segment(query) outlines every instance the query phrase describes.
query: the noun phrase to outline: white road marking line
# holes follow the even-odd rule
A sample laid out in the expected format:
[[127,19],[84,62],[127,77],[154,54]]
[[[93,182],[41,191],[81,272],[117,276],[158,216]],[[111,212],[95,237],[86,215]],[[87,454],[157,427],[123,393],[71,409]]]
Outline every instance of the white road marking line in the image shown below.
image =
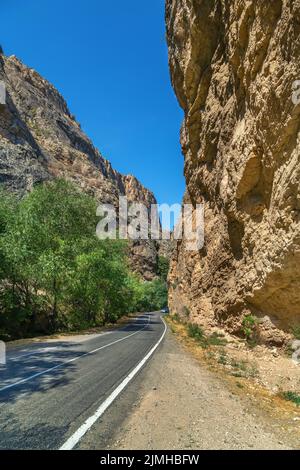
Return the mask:
[[14,356],[9,356],[9,354],[7,359],[10,361],[18,360],[24,357],[28,357],[29,356],[38,354],[42,354],[45,352],[53,352],[53,350],[57,350],[63,348],[62,346],[55,346],[57,347],[44,348],[40,348],[33,351],[18,355]]
[[95,423],[126,387],[129,383],[137,374],[153,354],[156,350],[162,341],[165,335],[167,330],[167,326],[163,318],[161,317],[165,327],[164,331],[160,339],[145,357],[121,383],[111,394],[100,406],[95,413],[95,414],[88,418],[84,423],[63,445],[59,450],[72,450]]
[[[41,353],[42,354],[51,350],[60,348],[64,350],[63,346],[55,346],[50,347],[47,347],[41,348],[28,352],[28,348],[27,350],[19,351],[25,353],[14,356],[9,356],[10,352],[9,350],[7,356],[8,360],[16,360],[33,355],[39,354]],[[86,342],[91,341],[99,337],[102,337],[113,333],[117,330],[111,330],[106,332],[100,333],[95,336],[94,337],[83,340],[83,342]],[[141,315],[143,316],[133,318],[134,323],[130,323],[128,324],[132,326],[137,324],[139,323],[135,321],[142,319],[145,315]],[[70,347],[76,345],[76,341],[75,343],[70,341],[70,344],[66,347]],[[120,328],[119,332],[120,331],[122,331],[127,326]],[[63,340],[59,341],[63,343]],[[49,344],[51,344],[50,341]]]
[[150,317],[148,314],[148,321],[146,325],[142,328],[135,332],[125,337],[98,348],[71,359],[55,366],[18,381],[0,388],[0,392],[15,387],[19,385],[27,382],[45,374],[52,371],[65,366],[66,365],[84,357],[95,353],[106,348],[125,340],[137,334],[148,326],[150,321]]

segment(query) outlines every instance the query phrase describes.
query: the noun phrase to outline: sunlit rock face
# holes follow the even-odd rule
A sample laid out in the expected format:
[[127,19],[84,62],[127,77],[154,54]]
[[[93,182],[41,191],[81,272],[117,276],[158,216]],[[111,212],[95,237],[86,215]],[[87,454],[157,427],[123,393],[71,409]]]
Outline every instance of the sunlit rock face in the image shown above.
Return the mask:
[[[27,67],[14,56],[6,57],[0,53],[0,83],[4,84],[6,89],[6,99],[4,104],[0,104],[0,184],[22,196],[32,189],[38,183],[54,178],[64,178],[73,182],[85,192],[96,198],[99,203],[109,203],[118,206],[119,196],[127,196],[129,202],[143,202],[148,208],[156,202],[154,195],[139,182],[134,176],[121,174],[113,169],[109,161],[104,158],[84,133],[75,118],[70,112],[64,99],[54,87],[34,70]],[[159,245],[154,241],[140,242],[132,243],[130,259],[133,267],[148,281],[156,276]]]
[[171,77],[176,94],[185,114],[181,135],[182,147],[185,159],[186,201],[205,204],[205,247],[199,252],[186,252],[184,241],[178,243],[172,262],[170,277],[170,302],[172,310],[182,315],[187,311],[194,321],[222,324],[235,333],[240,331],[242,318],[252,312],[261,318],[261,339],[280,345],[292,323],[300,323],[300,227],[299,223],[300,209],[299,183],[300,179],[299,144],[300,108],[297,99],[292,99],[294,81],[300,78],[300,1],[280,0],[265,1],[255,0],[166,0],[166,19]]

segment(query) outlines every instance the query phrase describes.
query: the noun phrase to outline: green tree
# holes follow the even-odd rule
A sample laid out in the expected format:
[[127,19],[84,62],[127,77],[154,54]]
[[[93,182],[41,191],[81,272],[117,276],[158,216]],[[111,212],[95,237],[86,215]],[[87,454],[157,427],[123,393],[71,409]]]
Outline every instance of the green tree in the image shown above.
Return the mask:
[[4,238],[4,246],[6,253],[6,257],[11,267],[7,274],[12,284],[12,288],[19,298],[21,304],[34,324],[36,320],[36,307],[40,305],[42,299],[46,307],[50,307],[49,319],[52,330],[58,326],[58,318],[59,306],[73,269],[78,241],[83,237],[92,237],[96,222],[96,204],[92,199],[84,195],[72,185],[61,180],[39,186],[23,200],[21,201],[14,220]]
[[166,283],[158,279],[156,279],[150,282],[140,281],[141,283],[139,299],[137,305],[137,310],[142,311],[155,311],[161,309],[167,305],[167,293],[168,295]]
[[160,309],[167,304],[167,289],[166,285],[167,263],[162,257],[159,261],[160,279],[149,282],[145,282],[131,272],[128,266],[128,248],[125,242],[118,240],[99,240],[96,236],[96,201],[83,193],[72,184],[60,179],[39,186],[19,202],[13,197],[1,191],[0,204],[0,335],[5,338],[20,337],[62,329],[77,329],[114,322],[123,315],[135,311],[147,311]]
[[7,201],[3,199],[0,208],[0,224],[2,234],[0,241],[0,254],[4,260],[2,278],[0,317],[0,328],[8,330],[13,336],[24,336],[40,330],[50,331],[62,328],[77,328],[116,320],[120,316],[128,312],[127,304],[132,304],[133,291],[129,281],[130,276],[127,260],[126,245],[122,241],[98,240],[95,232],[97,221],[95,200],[81,192],[70,183],[59,180],[39,186],[19,203],[13,217],[9,216]]
[[163,281],[167,282],[168,275],[169,271],[170,265],[169,259],[163,256],[159,256],[158,259],[158,274]]

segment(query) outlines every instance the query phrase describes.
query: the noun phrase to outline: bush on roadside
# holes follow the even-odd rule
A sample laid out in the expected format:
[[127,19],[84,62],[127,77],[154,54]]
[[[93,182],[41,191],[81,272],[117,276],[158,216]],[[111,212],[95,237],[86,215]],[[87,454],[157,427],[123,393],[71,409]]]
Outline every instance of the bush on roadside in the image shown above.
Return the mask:
[[210,346],[224,346],[228,343],[227,342],[226,338],[221,334],[214,332],[211,335],[207,336],[201,326],[200,326],[196,324],[189,323],[187,326],[187,331],[189,336],[197,341],[201,347],[206,348]]
[[295,405],[300,406],[300,395],[296,393],[291,391],[287,391],[282,393],[282,396],[285,400],[293,402]]
[[300,340],[300,324],[295,324],[291,327],[291,331],[293,335],[296,339]]

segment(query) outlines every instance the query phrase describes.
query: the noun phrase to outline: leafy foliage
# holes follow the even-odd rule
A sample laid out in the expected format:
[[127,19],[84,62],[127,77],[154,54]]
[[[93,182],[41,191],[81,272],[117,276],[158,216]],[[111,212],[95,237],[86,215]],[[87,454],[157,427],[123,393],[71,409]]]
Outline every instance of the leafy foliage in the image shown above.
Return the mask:
[[204,348],[208,348],[210,346],[225,346],[227,343],[227,341],[222,334],[215,332],[208,336],[205,333],[202,327],[197,324],[189,323],[187,325],[187,331],[189,336],[197,341],[200,346]]
[[144,282],[138,279],[136,279],[134,283],[135,294],[136,298],[135,299],[136,310],[141,311],[157,311],[163,308],[167,305],[167,288],[166,283],[160,280],[161,279],[156,279],[150,282]]
[[286,391],[288,392],[283,392],[282,397],[287,400],[292,402],[298,406],[300,406],[300,395],[292,391]]
[[294,324],[291,329],[291,331],[293,335],[296,339],[300,340],[300,324]]
[[204,332],[200,325],[189,323],[188,326],[188,335],[198,341],[202,341],[204,338]]
[[243,320],[242,325],[243,334],[244,334],[247,341],[249,345],[255,346],[258,339],[258,329],[257,318],[252,315],[246,315]]
[[161,280],[167,282],[168,272],[169,272],[170,264],[169,260],[165,257],[163,256],[159,256],[158,259],[158,275],[159,275]]
[[96,223],[96,203],[93,198],[83,194],[72,184],[62,180],[58,180],[37,187],[27,197],[19,201],[1,191],[0,200],[0,336],[5,339],[28,336],[37,333],[45,333],[62,329],[78,329],[117,321],[121,316],[130,312],[155,309],[166,303],[166,286],[160,279],[146,284],[129,271],[127,248],[126,242],[118,240],[98,240],[95,233]]

